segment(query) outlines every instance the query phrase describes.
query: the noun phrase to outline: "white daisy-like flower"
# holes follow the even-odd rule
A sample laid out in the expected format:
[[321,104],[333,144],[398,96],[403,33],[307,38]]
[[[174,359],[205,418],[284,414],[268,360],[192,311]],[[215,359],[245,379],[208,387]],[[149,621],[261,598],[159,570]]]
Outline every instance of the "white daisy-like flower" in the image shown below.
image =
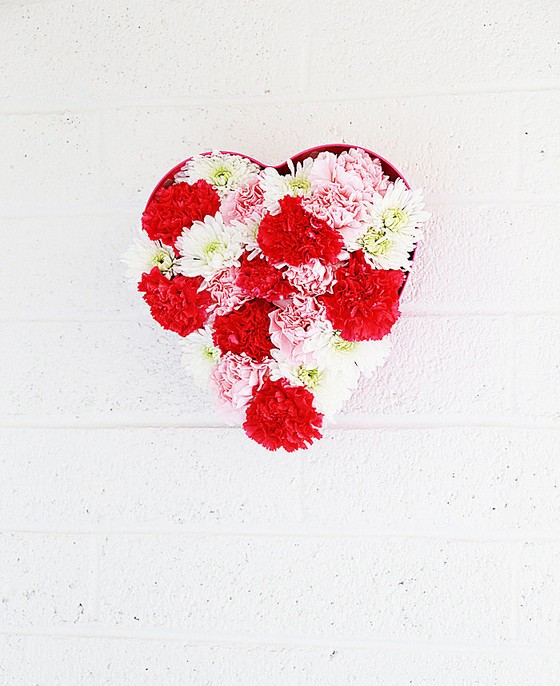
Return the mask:
[[236,220],[232,221],[232,226],[239,230],[243,241],[245,251],[247,251],[249,260],[252,260],[262,252],[257,239],[259,227],[261,220],[252,218],[243,222]]
[[206,326],[186,336],[182,340],[182,350],[181,361],[183,366],[192,377],[196,384],[203,389],[207,388],[211,373],[220,358],[220,351],[213,343],[211,330]]
[[318,411],[328,416],[336,414],[348,400],[357,383],[357,377],[346,375],[340,372],[318,366],[298,365],[287,362],[279,362],[272,367],[271,375],[272,381],[281,378],[286,378],[290,383],[304,387],[314,395],[314,405]]
[[350,250],[363,249],[365,258],[372,267],[382,269],[410,269],[410,255],[422,234],[419,225],[428,220],[431,214],[423,210],[424,204],[422,192],[418,190],[408,190],[401,178],[392,183],[384,195],[377,194],[372,203],[366,205],[365,214],[360,227],[346,232],[346,247]]
[[309,173],[313,164],[313,159],[307,158],[302,162],[298,162],[295,167],[291,159],[287,163],[291,174],[281,175],[275,168],[265,168],[262,173],[262,177],[261,186],[264,192],[264,203],[268,211],[274,214],[279,211],[279,206],[278,201],[287,195],[295,197],[306,196],[310,194],[311,190],[311,181],[309,177]]
[[[313,348],[311,352],[319,366],[339,372],[349,379],[355,378],[357,384],[360,373],[369,378],[375,369],[383,365],[390,354],[391,344],[388,336],[380,340],[351,342],[344,339],[339,331],[335,330],[330,322],[325,322],[321,327],[321,333],[313,338],[310,343]],[[306,341],[303,348],[310,347]]]
[[149,273],[154,267],[158,267],[161,273],[169,277],[173,276],[176,265],[176,256],[172,247],[165,245],[160,241],[151,241],[144,231],[139,231],[134,241],[122,258],[127,267],[125,274],[127,279],[131,282],[135,284],[139,281],[143,273]]
[[226,154],[215,151],[207,155],[198,155],[189,160],[185,165],[175,176],[175,181],[193,183],[201,179],[212,185],[221,197],[247,182],[251,176],[257,175],[260,171],[259,167],[246,158],[236,155]]
[[241,265],[239,259],[243,251],[244,237],[238,227],[225,225],[220,214],[218,212],[215,217],[208,216],[202,221],[195,221],[190,229],[184,231],[175,243],[182,256],[177,262],[176,271],[186,276],[201,276],[208,280],[214,275],[228,267]]

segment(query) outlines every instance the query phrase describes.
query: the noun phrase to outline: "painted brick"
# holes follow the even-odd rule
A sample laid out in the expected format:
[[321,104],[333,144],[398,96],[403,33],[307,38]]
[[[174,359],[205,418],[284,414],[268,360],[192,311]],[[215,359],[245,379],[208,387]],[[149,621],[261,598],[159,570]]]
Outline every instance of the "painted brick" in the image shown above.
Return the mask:
[[79,207],[98,207],[102,201],[98,163],[99,147],[100,119],[98,114],[65,112],[61,114],[24,114],[0,115],[0,123],[3,133],[3,154],[7,162],[0,168],[0,212],[7,214],[19,214],[23,212],[34,215],[45,210],[53,212]]
[[109,322],[86,323],[59,322],[47,323],[16,323],[0,330],[0,347],[4,352],[0,364],[4,387],[0,402],[0,413],[9,416],[41,415],[50,417],[110,419],[112,413],[122,413],[137,419],[151,415],[151,421],[157,415],[161,421],[188,421],[190,412],[203,411],[208,418],[215,416],[209,394],[197,389],[180,366],[180,349],[177,335],[159,328],[155,323]]
[[555,421],[560,420],[560,351],[558,342],[560,338],[560,315],[543,315],[518,317],[516,324],[516,377],[517,403],[520,411],[532,415],[548,417]]
[[0,625],[19,626],[77,624],[89,621],[92,611],[92,592],[94,561],[91,555],[91,544],[88,537],[57,534],[33,534],[0,532]]
[[534,644],[557,647],[560,640],[560,617],[558,610],[560,603],[560,543],[528,543],[524,546],[522,555],[518,604],[519,612],[519,630],[521,641]]
[[560,103],[560,95],[556,92],[544,92],[524,95],[521,99],[521,145],[522,163],[521,168],[522,190],[540,194],[551,194],[558,199],[560,173],[558,166],[558,158],[560,154],[560,134],[556,125]]
[[384,366],[369,381],[361,383],[346,407],[345,412],[371,415],[402,414],[418,415],[448,413],[489,413],[493,415],[507,414],[511,410],[512,378],[511,351],[513,344],[509,322],[504,317],[431,317],[403,316],[394,327],[392,355]]
[[[127,429],[95,430],[61,429],[11,430],[0,430],[0,468],[8,477],[0,482],[0,526],[24,528],[94,528],[113,527],[153,529],[250,526],[254,528],[292,526],[296,527],[301,520],[300,485],[300,456],[285,456],[271,460],[254,442],[242,437],[242,431],[201,429]],[[9,468],[15,464],[19,465],[17,470]]]
[[0,646],[7,658],[0,666],[0,673],[6,686],[34,682],[38,677],[42,686],[57,686],[62,683],[106,685],[133,682],[138,686],[160,686],[164,683],[174,686],[206,686],[213,684],[265,683],[269,686],[368,686],[379,681],[388,686],[433,686],[440,683],[452,683],[456,686],[533,686],[537,681],[540,686],[556,686],[560,660],[552,654],[545,657],[527,653],[474,653],[440,652],[426,648],[419,650],[404,646],[398,649],[343,649],[334,642],[329,648],[292,648],[280,645],[264,646],[247,645],[227,646],[207,646],[178,641],[128,639],[114,640],[91,638],[59,638],[15,636],[0,638]]
[[514,567],[511,552],[506,545],[437,541],[371,540],[358,538],[220,537],[110,536],[102,548],[100,579],[100,620],[108,624],[181,629],[195,632],[224,634],[228,636],[264,636],[367,640],[382,637],[393,640],[414,638],[500,641],[509,637],[512,599],[508,584]]
[[[147,307],[133,289],[126,287],[124,279],[125,266],[119,260],[131,242],[139,219],[132,214],[102,216],[79,216],[75,215],[38,218],[11,218],[3,220],[0,235],[6,245],[16,236],[26,247],[26,288],[0,291],[0,317],[16,319],[45,319],[49,317],[75,319],[95,316],[103,320],[124,315],[148,322],[150,318]],[[4,277],[8,283],[16,283],[21,277],[21,263],[17,260],[8,260],[4,267]]]
[[560,466],[557,459],[558,431],[467,428],[446,429],[361,431],[332,432],[327,435],[322,444],[311,450],[303,466],[304,482],[303,500],[307,524],[331,531],[336,529],[369,532],[398,531],[471,536],[469,537],[515,535],[522,531],[555,536],[560,526]]
[[287,95],[301,84],[298,65],[302,64],[304,44],[298,8],[285,3],[272,5],[263,0],[256,3],[239,0],[227,4],[213,3],[211,7],[201,0],[187,3],[173,2],[154,5],[146,0],[135,0],[129,5],[104,0],[100,2],[87,1],[77,4],[66,1],[58,3],[46,2],[34,5],[14,5],[2,8],[3,27],[13,37],[2,52],[2,62],[6,63],[0,88],[9,97],[60,98],[91,98],[94,103],[98,98],[213,97]]
[[[488,84],[513,85],[526,82],[557,84],[560,73],[560,52],[554,27],[559,14],[544,0],[539,0],[530,6],[516,4],[514,10],[504,2],[489,4],[479,0],[466,6],[459,2],[437,3],[428,10],[423,3],[381,5],[377,2],[354,3],[351,12],[347,3],[340,0],[330,3],[328,12],[323,11],[324,5],[317,0],[310,0],[310,10],[314,19],[311,40],[309,82],[313,93],[320,95],[325,93],[348,94],[382,91],[399,92],[408,89],[459,89]],[[534,30],[537,25],[542,29],[538,40],[534,39]]]

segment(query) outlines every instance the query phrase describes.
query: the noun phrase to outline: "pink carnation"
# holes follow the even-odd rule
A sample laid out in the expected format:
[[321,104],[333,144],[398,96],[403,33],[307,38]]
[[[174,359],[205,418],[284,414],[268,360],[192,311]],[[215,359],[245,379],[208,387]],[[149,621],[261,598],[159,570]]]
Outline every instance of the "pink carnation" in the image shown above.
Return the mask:
[[227,352],[213,369],[211,373],[210,380],[216,390],[218,398],[220,404],[232,421],[239,421],[243,419],[244,409],[253,397],[253,391],[259,389],[266,376],[269,365],[265,362],[257,363],[244,353],[240,355]]
[[312,195],[303,199],[303,207],[335,228],[339,229],[356,228],[358,223],[364,216],[364,202],[373,200],[376,193],[383,193],[387,189],[388,179],[383,173],[380,161],[372,158],[362,150],[353,149],[338,155],[328,152],[321,152],[314,161],[309,175],[312,185]]
[[284,360],[289,360],[305,364],[309,359],[309,354],[304,349],[304,343],[322,331],[322,324],[326,318],[324,307],[314,298],[297,294],[289,304],[281,305],[270,313],[270,329],[272,344],[280,351],[279,357]]
[[299,266],[288,266],[283,273],[288,282],[302,293],[308,295],[320,295],[326,293],[333,282],[336,269],[333,265],[329,264],[325,265],[319,259],[313,259],[307,264]]
[[259,221],[264,213],[264,194],[259,182],[260,180],[258,176],[254,176],[245,184],[237,190],[230,192],[222,202],[221,211],[224,221],[229,224],[234,221],[246,223],[248,221]]
[[251,299],[237,284],[237,280],[239,275],[239,268],[234,267],[230,267],[218,273],[218,274],[211,279],[208,285],[208,290],[212,297],[213,303],[208,309],[217,315],[224,315]]

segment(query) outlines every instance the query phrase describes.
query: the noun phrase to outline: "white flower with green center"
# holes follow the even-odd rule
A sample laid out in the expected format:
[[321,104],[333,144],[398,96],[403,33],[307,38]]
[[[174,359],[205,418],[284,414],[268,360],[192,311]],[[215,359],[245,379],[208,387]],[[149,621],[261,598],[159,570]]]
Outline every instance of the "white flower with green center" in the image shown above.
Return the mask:
[[212,185],[221,197],[244,184],[253,176],[257,175],[261,169],[245,157],[217,152],[213,152],[208,155],[198,155],[189,160],[183,168],[175,175],[175,181],[193,183],[201,179]]
[[194,332],[183,338],[182,343],[182,352],[181,361],[184,367],[200,387],[205,389],[207,388],[211,372],[220,359],[220,351],[214,344],[212,338],[212,332],[207,326]]
[[279,211],[279,206],[278,201],[282,198],[288,195],[295,197],[308,196],[311,192],[311,182],[309,175],[313,162],[311,159],[306,159],[302,162],[297,162],[296,167],[290,159],[287,163],[290,173],[285,175],[280,174],[275,168],[267,168],[263,170],[262,177],[261,186],[264,192],[264,203],[268,211],[274,214]]
[[239,227],[225,225],[219,212],[215,217],[206,216],[204,221],[195,221],[190,229],[185,229],[176,242],[177,248],[181,255],[177,262],[176,271],[186,276],[201,276],[208,280],[217,273],[228,267],[240,265],[240,257],[243,251],[244,237]]
[[320,334],[315,335],[309,343],[304,344],[304,351],[311,353],[320,368],[328,369],[341,374],[347,381],[348,387],[355,387],[358,382],[360,373],[367,377],[371,376],[375,368],[383,365],[390,353],[390,342],[388,337],[375,341],[347,341],[341,335],[340,331],[334,330],[330,322],[324,322],[321,326]]
[[272,364],[271,377],[273,381],[284,377],[293,385],[303,386],[313,394],[315,408],[323,414],[331,416],[338,412],[349,398],[355,386],[355,379],[349,377],[338,371],[319,366],[301,365],[281,361]]
[[143,273],[149,273],[155,266],[159,269],[161,273],[169,277],[173,276],[176,265],[176,256],[172,247],[164,245],[161,241],[151,241],[144,231],[139,231],[133,243],[123,256],[122,261],[126,264],[127,268],[125,275],[128,280],[135,284],[139,281]]
[[411,265],[410,256],[417,242],[422,236],[419,226],[430,218],[430,214],[423,210],[424,204],[421,190],[408,190],[401,179],[397,179],[394,183],[389,185],[385,195],[377,195],[372,203],[367,204],[360,228],[346,233],[347,247],[350,251],[361,249],[367,261],[372,267],[382,269],[409,269]]

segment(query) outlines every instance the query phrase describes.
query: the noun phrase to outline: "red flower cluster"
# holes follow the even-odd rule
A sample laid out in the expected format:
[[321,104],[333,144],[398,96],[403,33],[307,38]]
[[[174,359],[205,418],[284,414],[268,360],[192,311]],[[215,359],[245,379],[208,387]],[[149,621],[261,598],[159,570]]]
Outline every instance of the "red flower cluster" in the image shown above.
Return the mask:
[[186,336],[202,326],[208,317],[207,309],[211,301],[210,294],[206,290],[198,291],[203,279],[187,277],[180,275],[171,280],[165,277],[155,266],[149,273],[144,273],[138,285],[138,290],[144,293],[143,297],[150,307],[153,318],[164,328],[175,332],[182,336]]
[[287,196],[279,201],[280,213],[275,215],[266,214],[259,227],[257,240],[262,251],[272,263],[287,263],[293,266],[298,266],[309,263],[313,258],[321,259],[325,263],[335,264],[343,246],[343,241],[341,235],[324,221],[304,210],[301,203],[301,198]]
[[270,450],[284,449],[290,452],[306,447],[321,436],[319,429],[322,425],[323,415],[317,412],[313,404],[313,395],[305,388],[292,386],[284,379],[273,381],[267,379],[255,394],[246,411],[246,417],[243,427],[249,437]]
[[336,329],[340,330],[343,338],[348,341],[379,340],[388,334],[399,316],[399,290],[404,280],[403,271],[374,269],[366,263],[362,250],[351,254],[347,265],[339,268],[336,274],[336,281],[331,293],[320,296],[318,300],[324,304],[328,318]]
[[245,256],[242,259],[236,283],[243,291],[247,295],[253,298],[263,298],[270,301],[279,300],[284,300],[293,294],[295,290],[285,278],[284,280],[282,271],[274,267],[265,259],[261,259],[257,257],[251,260]]
[[182,183],[160,187],[155,193],[145,210],[142,217],[142,227],[147,233],[151,240],[161,240],[165,245],[174,246],[175,242],[185,228],[190,228],[193,222],[203,220],[205,216],[216,214],[220,207],[219,195],[206,181],[200,180],[194,184]]
[[263,299],[255,299],[224,315],[217,316],[214,322],[213,342],[224,353],[231,352],[235,354],[246,353],[249,357],[258,362],[270,356],[272,345],[269,330],[269,315],[274,309],[274,305]]

